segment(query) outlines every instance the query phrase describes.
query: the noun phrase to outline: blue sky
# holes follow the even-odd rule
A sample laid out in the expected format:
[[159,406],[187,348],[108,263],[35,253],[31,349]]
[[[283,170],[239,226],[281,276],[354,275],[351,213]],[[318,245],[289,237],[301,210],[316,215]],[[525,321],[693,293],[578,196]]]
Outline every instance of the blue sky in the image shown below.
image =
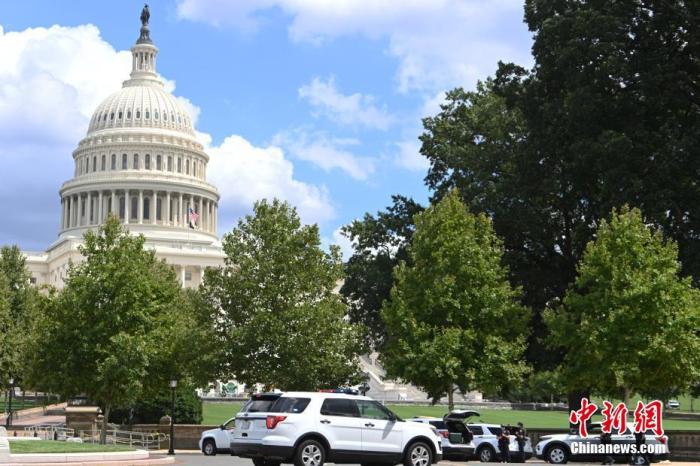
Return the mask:
[[[151,35],[159,49],[158,71],[196,117],[196,126],[211,155],[209,178],[221,190],[220,233],[230,230],[240,216],[250,211],[255,198],[277,196],[297,205],[304,222],[318,222],[325,242],[342,242],[337,229],[365,213],[384,208],[396,192],[426,201],[428,193],[422,182],[428,166],[418,154],[421,118],[436,113],[444,91],[456,86],[473,88],[477,80],[492,74],[499,59],[530,66],[531,35],[523,23],[521,0],[377,0],[370,2],[355,0],[165,0],[151,2]],[[128,76],[130,64],[128,50],[138,36],[141,1],[77,1],[65,2],[25,0],[21,2],[0,2],[0,154],[5,168],[0,195],[6,214],[0,230],[0,244],[15,243],[26,249],[41,250],[56,239],[59,216],[58,187],[72,176],[71,152],[85,132],[92,110]]]

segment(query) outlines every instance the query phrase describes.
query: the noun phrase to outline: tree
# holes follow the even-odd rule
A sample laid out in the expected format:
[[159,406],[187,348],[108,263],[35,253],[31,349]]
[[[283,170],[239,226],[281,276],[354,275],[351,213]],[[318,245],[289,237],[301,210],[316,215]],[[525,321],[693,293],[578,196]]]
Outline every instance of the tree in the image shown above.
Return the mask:
[[221,375],[224,379],[233,378],[250,386],[260,383],[267,388],[278,387],[287,390],[311,390],[353,383],[359,378],[358,356],[363,350],[361,328],[345,321],[346,307],[335,290],[343,276],[339,249],[333,245],[328,254],[320,248],[320,237],[317,225],[302,225],[295,209],[277,200],[270,202],[263,200],[255,204],[254,213],[240,220],[237,227],[223,237],[223,248],[226,256],[224,266],[217,270],[208,270],[201,291],[212,313],[223,348]]
[[10,386],[7,382],[10,377],[14,378],[16,387],[19,383],[24,387],[25,378],[24,373],[26,351],[31,328],[35,315],[35,311],[39,297],[37,289],[30,282],[30,274],[26,266],[26,259],[17,246],[3,246],[0,250],[0,270],[1,280],[0,288],[4,289],[4,298],[7,308],[7,313],[3,324],[4,342],[6,346],[0,355],[0,382],[5,386]]
[[[683,272],[700,280],[700,241],[695,233],[700,227],[700,192],[696,188],[696,174],[700,169],[700,120],[695,78],[700,72],[700,62],[696,59],[700,44],[700,33],[695,23],[700,13],[700,3],[681,1],[582,2],[571,0],[526,0],[525,19],[534,36],[533,52],[535,65],[531,71],[513,64],[500,64],[496,77],[472,93],[452,92],[439,115],[425,120],[422,151],[432,164],[425,182],[435,191],[432,202],[458,186],[471,210],[491,215],[497,235],[502,236],[514,284],[523,286],[525,303],[533,308],[533,338],[529,343],[528,359],[539,369],[552,369],[563,355],[545,350],[538,341],[543,340],[541,312],[549,303],[561,298],[576,276],[576,266],[601,220],[616,206],[627,204],[643,209],[648,221],[661,228],[664,234],[678,242]],[[570,393],[570,405],[576,410],[583,390]]]
[[362,220],[356,220],[342,228],[342,232],[353,242],[354,252],[345,265],[346,277],[340,291],[349,304],[349,321],[361,324],[367,330],[366,339],[368,345],[376,349],[380,349],[385,338],[386,330],[381,315],[382,304],[390,297],[390,291],[394,283],[392,271],[399,262],[409,260],[406,249],[411,240],[414,229],[413,216],[423,210],[422,206],[411,199],[396,194],[392,199],[392,205],[374,215],[366,213]]
[[559,308],[546,311],[546,321],[552,333],[551,342],[566,350],[563,368],[564,378],[569,387],[586,387],[598,393],[616,398],[621,395],[628,402],[631,394],[638,393],[644,396],[655,396],[672,381],[674,389],[685,392],[700,374],[700,292],[692,287],[690,277],[681,278],[677,243],[664,240],[661,232],[646,225],[640,211],[626,206],[619,210],[614,210],[609,221],[603,220],[598,228],[595,240],[589,243],[578,267],[578,276]]
[[446,395],[452,410],[455,386],[464,393],[476,389],[492,391],[502,384],[518,379],[526,373],[526,366],[522,361],[526,332],[528,310],[519,304],[519,290],[510,287],[507,268],[501,263],[502,245],[494,233],[491,222],[484,214],[473,216],[461,201],[459,193],[455,189],[415,218],[416,228],[408,252],[412,265],[402,262],[395,271],[395,284],[391,292],[391,300],[385,302],[382,314],[387,326],[387,340],[381,357],[389,375],[405,380],[423,389],[435,401]]
[[16,364],[15,359],[15,352],[16,348],[13,320],[12,320],[10,300],[10,291],[4,271],[0,270],[0,369],[2,376],[1,383],[3,388],[9,386],[9,378]]
[[[181,291],[173,269],[163,261],[156,259],[154,251],[144,249],[144,237],[130,235],[121,225],[118,219],[112,215],[97,232],[89,231],[84,235],[84,243],[79,249],[85,260],[77,264],[71,264],[64,289],[46,302],[45,316],[37,323],[37,337],[33,348],[32,373],[38,387],[67,397],[83,394],[103,407],[102,442],[111,409],[134,403],[150,384],[160,385],[160,391],[167,391],[167,384],[161,381],[183,374],[177,373],[164,374],[156,372],[163,355],[158,348],[169,346],[164,329],[162,325],[180,304]],[[180,348],[167,356],[183,365],[182,370],[188,366],[186,358],[179,358]]]

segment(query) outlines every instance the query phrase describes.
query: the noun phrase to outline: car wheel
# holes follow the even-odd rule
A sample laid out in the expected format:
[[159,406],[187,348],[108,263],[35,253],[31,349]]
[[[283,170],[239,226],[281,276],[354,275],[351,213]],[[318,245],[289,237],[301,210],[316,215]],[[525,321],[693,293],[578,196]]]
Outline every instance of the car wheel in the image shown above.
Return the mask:
[[301,443],[298,447],[295,453],[294,462],[295,466],[323,466],[326,454],[323,445],[314,439],[310,439]]
[[633,463],[631,464],[638,465],[644,465],[649,464],[645,456],[640,454],[636,454],[638,455],[633,456]]
[[217,451],[216,445],[213,439],[208,439],[203,442],[202,450],[205,456],[212,456],[216,455]]
[[548,449],[545,456],[547,461],[552,464],[563,464],[567,463],[568,459],[568,453],[564,447],[559,445],[555,445]]
[[432,452],[426,443],[418,442],[413,444],[408,449],[404,461],[404,466],[430,466],[432,463]]
[[480,461],[483,462],[492,462],[495,456],[495,451],[492,447],[488,446],[486,446],[481,448],[477,451],[477,455]]

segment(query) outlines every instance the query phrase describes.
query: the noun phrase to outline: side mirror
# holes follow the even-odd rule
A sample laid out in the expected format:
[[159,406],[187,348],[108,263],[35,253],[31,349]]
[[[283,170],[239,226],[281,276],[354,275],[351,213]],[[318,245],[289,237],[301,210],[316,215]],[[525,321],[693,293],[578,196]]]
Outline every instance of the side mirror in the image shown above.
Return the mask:
[[391,413],[389,415],[389,421],[392,422],[396,422],[397,418],[395,414]]
[[223,424],[222,424],[219,426],[221,430],[225,430],[225,428]]

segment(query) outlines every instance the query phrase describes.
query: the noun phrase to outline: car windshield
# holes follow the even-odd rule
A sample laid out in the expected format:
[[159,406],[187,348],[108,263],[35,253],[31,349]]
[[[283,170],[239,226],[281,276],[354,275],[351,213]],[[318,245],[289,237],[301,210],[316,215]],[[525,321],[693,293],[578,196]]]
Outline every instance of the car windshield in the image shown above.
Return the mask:
[[300,413],[304,411],[310,402],[310,398],[282,397],[276,400],[269,409],[269,412],[292,413]]
[[255,395],[245,404],[241,408],[240,412],[243,413],[268,412],[273,403],[279,399],[280,395]]

